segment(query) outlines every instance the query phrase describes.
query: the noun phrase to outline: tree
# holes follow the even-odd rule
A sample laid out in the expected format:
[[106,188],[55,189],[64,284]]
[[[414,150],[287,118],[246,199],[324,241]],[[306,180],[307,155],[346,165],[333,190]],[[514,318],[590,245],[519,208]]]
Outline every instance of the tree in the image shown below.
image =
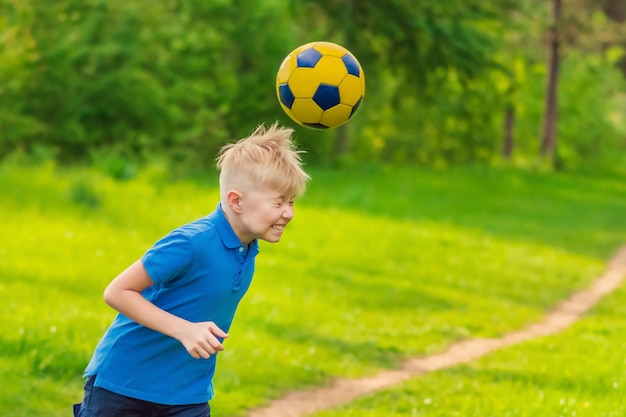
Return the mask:
[[[472,146],[486,138],[483,125],[473,126],[470,120],[451,121],[450,119],[472,117],[469,107],[471,101],[479,101],[480,89],[473,81],[484,77],[487,72],[499,66],[492,57],[501,41],[498,31],[504,24],[503,13],[517,7],[516,1],[504,0],[487,2],[480,0],[421,1],[399,0],[380,1],[328,0],[292,1],[295,16],[302,16],[297,20],[305,23],[299,28],[305,36],[329,39],[343,44],[355,54],[364,65],[369,85],[377,85],[379,90],[384,90],[384,103],[393,108],[392,114],[398,117],[400,124],[395,120],[388,122],[399,127],[399,136],[406,129],[400,123],[422,123],[415,117],[401,113],[407,106],[408,96],[418,97],[419,104],[434,106],[436,101],[450,100],[448,115],[435,122],[459,127],[452,135],[466,135],[462,138],[449,138],[445,144],[443,128],[439,128],[442,137],[432,139],[433,145],[448,158],[456,152],[472,159],[474,152]],[[335,150],[345,152],[354,150],[345,129],[337,131]],[[485,119],[484,115],[475,117],[479,124]]]
[[44,2],[33,0],[0,0],[0,30],[5,41],[0,47],[0,78],[12,81],[0,86],[0,157],[17,148],[29,152],[42,148],[64,162],[116,160],[115,164],[165,158],[173,161],[176,167],[192,164],[209,167],[220,144],[248,133],[257,124],[275,117],[277,104],[272,88],[283,45],[290,37],[287,5],[274,2],[260,2],[253,8],[238,9],[228,2],[209,2],[202,0],[190,0],[182,2],[71,0]]
[[[604,0],[603,9],[609,19],[620,24],[626,23],[626,0]],[[626,52],[618,64],[621,70],[626,78]],[[626,51],[626,35],[621,40],[621,45]]]
[[559,27],[561,15],[562,0],[553,0],[552,5],[552,25],[549,36],[549,55],[548,78],[545,100],[543,129],[541,147],[541,156],[553,165],[556,153],[557,141],[556,135],[557,113],[557,95],[559,67],[560,60],[559,53],[560,40],[559,39]]
[[514,140],[515,110],[515,108],[512,103],[508,103],[505,107],[505,116],[504,131],[502,151],[502,155],[504,159],[511,159],[513,154]]

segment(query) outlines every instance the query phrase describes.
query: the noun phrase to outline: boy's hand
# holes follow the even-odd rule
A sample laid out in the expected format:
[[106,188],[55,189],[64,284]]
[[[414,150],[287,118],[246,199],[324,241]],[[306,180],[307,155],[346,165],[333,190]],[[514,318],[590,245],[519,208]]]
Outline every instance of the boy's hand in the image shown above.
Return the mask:
[[218,337],[223,339],[228,337],[228,334],[223,331],[213,322],[201,322],[195,323],[189,322],[185,327],[181,328],[179,333],[176,337],[186,349],[191,356],[197,359],[203,358],[208,359],[211,355],[224,350],[223,344],[218,339]]

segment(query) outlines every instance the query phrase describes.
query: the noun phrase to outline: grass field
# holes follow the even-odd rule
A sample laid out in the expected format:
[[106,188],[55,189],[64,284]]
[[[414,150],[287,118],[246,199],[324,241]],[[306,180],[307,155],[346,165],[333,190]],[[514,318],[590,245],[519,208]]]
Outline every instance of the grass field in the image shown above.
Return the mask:
[[624,357],[626,346],[626,290],[620,288],[616,293],[604,299],[592,313],[562,333],[549,337],[537,339],[493,354],[475,362],[435,373],[332,410],[314,414],[315,417],[335,417],[344,416],[377,417],[382,415],[394,417],[407,416],[451,417],[508,416],[513,417],[566,416],[620,417],[626,414],[626,361]]
[[[506,169],[469,168],[440,171],[383,168],[367,172],[314,170],[308,193],[297,202],[296,218],[278,245],[261,244],[255,280],[240,308],[224,352],[220,354],[213,411],[216,416],[238,415],[287,391],[322,384],[336,376],[359,377],[396,364],[404,357],[441,351],[455,341],[476,337],[494,337],[539,319],[546,310],[599,275],[615,249],[626,242],[626,184],[620,179],[522,172]],[[133,181],[117,182],[90,171],[61,171],[49,165],[36,168],[0,167],[0,285],[2,334],[0,338],[0,408],[5,416],[64,416],[81,396],[81,374],[101,334],[115,315],[102,301],[101,293],[108,281],[143,253],[154,241],[178,225],[210,212],[218,201],[214,177],[195,182],[169,182],[158,166],[142,172]],[[535,416],[540,415],[623,415],[624,359],[624,297],[620,290],[582,322],[562,334],[507,349],[471,364],[429,375],[408,384],[323,415]]]

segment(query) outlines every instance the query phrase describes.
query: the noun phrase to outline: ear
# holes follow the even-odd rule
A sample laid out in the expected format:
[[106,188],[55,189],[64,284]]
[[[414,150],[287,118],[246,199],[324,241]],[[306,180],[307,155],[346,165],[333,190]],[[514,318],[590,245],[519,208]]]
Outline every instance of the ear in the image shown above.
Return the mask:
[[229,206],[232,211],[238,214],[242,212],[241,203],[242,195],[239,191],[232,189],[226,193],[227,202]]

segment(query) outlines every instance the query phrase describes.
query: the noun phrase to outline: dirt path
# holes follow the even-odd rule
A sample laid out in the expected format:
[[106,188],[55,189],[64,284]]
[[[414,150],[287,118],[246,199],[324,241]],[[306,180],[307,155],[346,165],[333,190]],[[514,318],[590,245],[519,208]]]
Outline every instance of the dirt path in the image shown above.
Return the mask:
[[289,393],[282,398],[272,401],[267,407],[254,410],[249,413],[247,417],[300,417],[350,402],[357,398],[394,385],[429,372],[450,367],[476,359],[498,349],[512,345],[534,338],[553,334],[565,329],[576,321],[599,301],[605,295],[616,289],[626,277],[626,247],[622,247],[610,261],[606,272],[586,289],[575,294],[570,298],[562,302],[540,322],[507,334],[498,339],[478,339],[463,341],[453,345],[443,353],[406,360],[399,369],[382,371],[374,376],[360,379],[338,379],[329,387]]

